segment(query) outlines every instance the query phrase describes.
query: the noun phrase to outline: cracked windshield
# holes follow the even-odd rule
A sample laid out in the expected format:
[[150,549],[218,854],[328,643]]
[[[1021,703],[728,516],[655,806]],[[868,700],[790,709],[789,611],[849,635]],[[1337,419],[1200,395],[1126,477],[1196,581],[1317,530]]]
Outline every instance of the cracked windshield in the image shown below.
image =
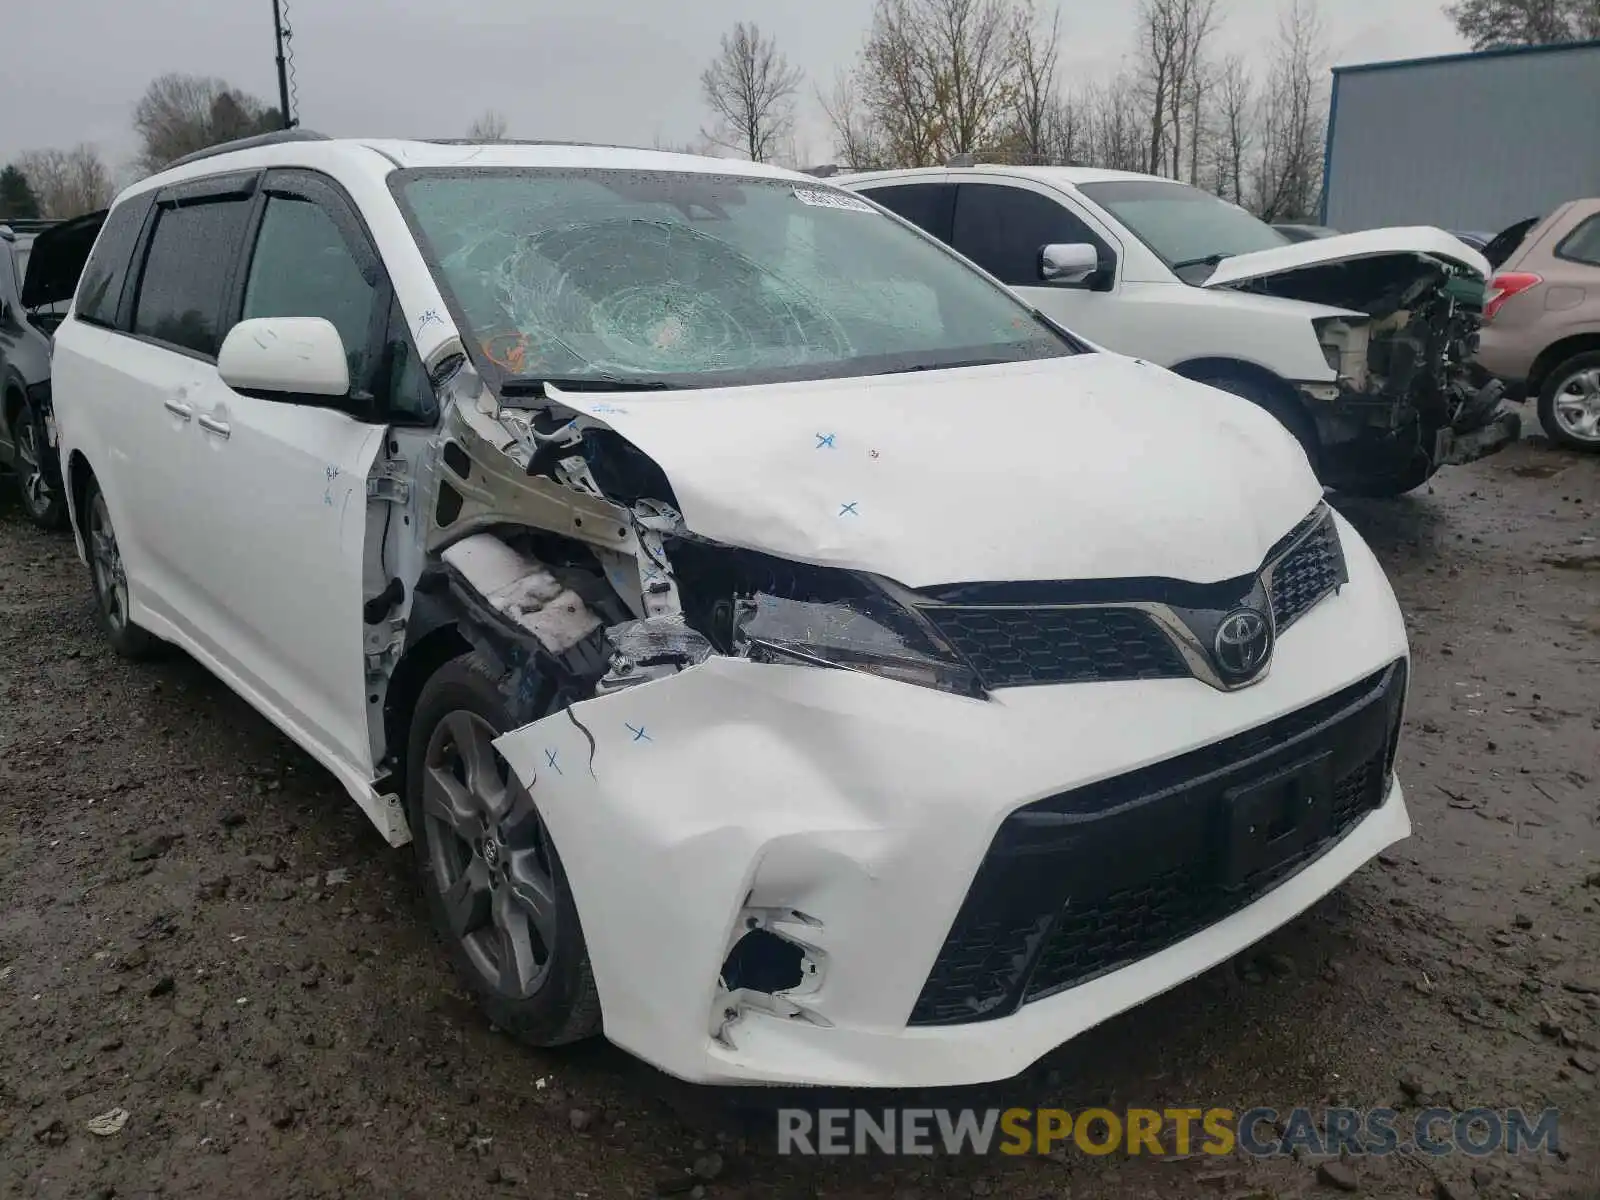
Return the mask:
[[1025,307],[930,242],[848,193],[792,182],[683,173],[486,171],[468,174],[410,173],[398,188],[443,287],[470,333],[471,350],[492,379],[570,379],[701,386],[884,373],[1060,356],[1074,348]]

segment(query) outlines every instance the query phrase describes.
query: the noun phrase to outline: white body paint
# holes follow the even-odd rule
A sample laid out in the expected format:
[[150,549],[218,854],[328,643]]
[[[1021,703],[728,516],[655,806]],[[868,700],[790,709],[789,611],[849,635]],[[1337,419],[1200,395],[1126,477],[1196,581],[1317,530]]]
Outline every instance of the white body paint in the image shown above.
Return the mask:
[[[611,1040],[689,1080],[893,1086],[958,1084],[1005,1077],[1080,1032],[1213,966],[1292,918],[1410,828],[1399,786],[1328,852],[1246,907],[1167,949],[998,1019],[954,1026],[907,1026],[918,992],[996,828],[1019,806],[1199,748],[1308,705],[1407,655],[1404,627],[1388,582],[1358,534],[1339,521],[1350,580],[1288,631],[1260,683],[1228,694],[1193,679],[1008,688],[981,701],[845,670],[769,665],[716,655],[678,674],[603,695],[503,735],[496,744],[544,812],[572,883]],[[1321,496],[1295,441],[1253,406],[1108,353],[1030,364],[678,394],[564,395],[561,402],[635,443],[665,471],[692,534],[802,561],[879,573],[904,584],[1161,576],[1206,583],[1250,572]],[[362,601],[378,589],[379,538],[392,529],[386,566],[412,590],[422,568],[430,430],[389,431],[326,409],[246,398],[224,385],[215,365],[70,319],[57,339],[55,396],[63,459],[92,462],[118,528],[135,622],[191,653],[336,775],[394,844],[410,836],[393,798],[379,794],[383,731],[364,672]],[[787,174],[747,164],[587,147],[454,147],[395,142],[305,142],[250,151],[245,166],[300,166],[333,178],[359,207],[423,360],[431,369],[461,348],[461,337],[384,181],[400,166],[518,165]],[[747,1006],[725,1022],[718,972],[749,908],[801,910],[819,924],[794,930],[820,969],[796,997],[811,1019],[780,1018]],[[525,616],[560,599],[549,578],[487,543],[464,538],[445,557]],[[241,165],[204,160],[136,185],[135,192]],[[223,438],[172,411],[168,401],[229,426]],[[400,476],[378,470],[388,436],[406,459]],[[494,425],[494,397],[482,394],[472,421]],[[376,493],[410,479],[394,513]]]
[[[1216,741],[1335,691],[1405,653],[1404,628],[1382,570],[1351,528],[1341,522],[1352,580],[1342,593],[1310,612],[1282,641],[1266,680],[1225,698],[1194,679],[1008,689],[984,703],[848,672],[762,665],[717,656],[678,675],[574,706],[572,713],[595,737],[592,776],[584,733],[563,713],[503,736],[495,745],[538,798],[575,886],[610,1039],[677,1076],[702,1082],[764,1082],[901,1087],[965,1084],[1008,1077],[1074,1035],[1221,962],[1298,914],[1411,827],[1399,788],[1329,853],[1253,904],[1165,951],[994,1020],[954,1026],[907,1027],[907,1018],[976,868],[1003,817],[1021,805]],[[821,986],[803,1002],[832,1027],[748,1012],[730,1028],[731,1049],[711,1037],[717,978],[749,894],[749,906],[792,906],[821,921],[821,928],[794,931],[827,955]]]

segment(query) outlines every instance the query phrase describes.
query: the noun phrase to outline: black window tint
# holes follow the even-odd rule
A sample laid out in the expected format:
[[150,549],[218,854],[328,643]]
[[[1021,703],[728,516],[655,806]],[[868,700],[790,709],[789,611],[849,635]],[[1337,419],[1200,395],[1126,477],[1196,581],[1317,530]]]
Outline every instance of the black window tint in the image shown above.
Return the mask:
[[1560,243],[1555,252],[1558,257],[1590,265],[1600,266],[1600,215],[1589,217]]
[[950,238],[951,218],[955,193],[954,185],[938,183],[924,183],[863,189],[863,194],[936,237],[948,242]]
[[319,205],[299,198],[271,196],[267,202],[245,289],[242,317],[324,317],[334,325],[344,342],[352,386],[364,389],[376,287],[366,279],[333,217]]
[[1038,193],[1006,185],[961,183],[954,216],[953,247],[1010,286],[1040,286],[1039,251],[1046,245],[1056,243],[1091,243],[1104,250],[1103,243],[1080,218],[1056,201]]
[[76,314],[79,319],[102,325],[114,325],[131,259],[149,204],[139,197],[113,208],[108,216],[80,280],[76,302]]
[[160,208],[142,276],[134,313],[133,332],[214,357],[220,345],[219,324],[226,295],[230,270],[243,234],[249,210],[248,201],[229,200]]

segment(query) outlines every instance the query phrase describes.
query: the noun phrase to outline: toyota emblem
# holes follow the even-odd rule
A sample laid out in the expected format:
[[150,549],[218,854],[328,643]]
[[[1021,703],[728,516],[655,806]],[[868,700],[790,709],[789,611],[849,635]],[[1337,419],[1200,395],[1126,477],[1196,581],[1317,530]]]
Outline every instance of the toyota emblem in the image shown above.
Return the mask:
[[1271,653],[1273,638],[1270,622],[1264,614],[1253,608],[1239,608],[1226,615],[1217,629],[1214,641],[1214,655],[1220,671],[1232,683],[1253,677],[1265,664]]

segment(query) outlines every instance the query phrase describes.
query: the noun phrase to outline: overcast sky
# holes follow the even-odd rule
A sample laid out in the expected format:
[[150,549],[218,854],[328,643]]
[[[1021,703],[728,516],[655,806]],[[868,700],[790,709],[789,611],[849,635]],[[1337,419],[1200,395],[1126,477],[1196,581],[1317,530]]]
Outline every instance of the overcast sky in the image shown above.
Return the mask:
[[[811,88],[853,61],[873,0],[809,0],[783,5],[735,0],[390,0],[289,0],[301,122],[333,135],[460,136],[480,111],[495,107],[507,116],[511,135],[651,145],[656,138],[687,143],[705,119],[697,81],[723,30],[753,16],[806,75],[798,149],[808,163],[831,160],[830,143]],[[0,40],[0,163],[26,149],[94,141],[118,169],[134,152],[130,110],[150,78],[167,71],[216,75],[275,104],[271,0],[20,0]],[[1323,0],[1322,13],[1334,64],[1449,53],[1464,47],[1433,0]],[[1067,79],[1092,79],[1114,72],[1131,41],[1135,0],[1063,0],[1062,67]],[[1217,47],[1249,52],[1275,29],[1279,0],[1218,0],[1224,19]]]

